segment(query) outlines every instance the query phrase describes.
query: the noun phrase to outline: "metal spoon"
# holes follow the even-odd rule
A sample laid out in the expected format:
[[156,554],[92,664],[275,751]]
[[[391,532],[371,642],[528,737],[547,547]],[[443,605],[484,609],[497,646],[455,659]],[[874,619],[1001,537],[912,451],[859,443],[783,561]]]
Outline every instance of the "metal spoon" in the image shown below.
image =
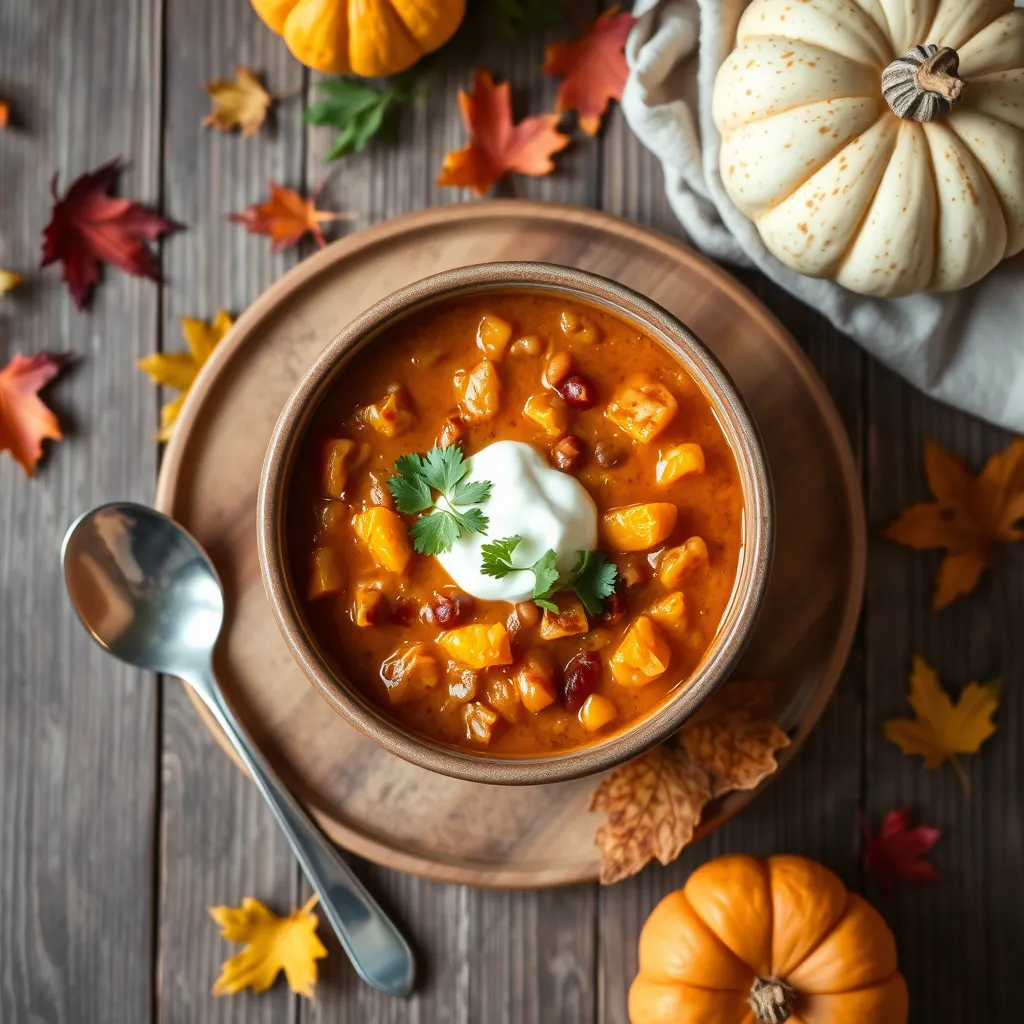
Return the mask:
[[195,689],[225,732],[277,820],[357,973],[371,986],[394,995],[409,995],[415,973],[412,953],[404,938],[291,796],[249,738],[227,704],[213,674],[212,657],[225,615],[222,585],[207,555],[188,533],[161,513],[135,503],[113,503],[84,514],[69,528],[61,552],[67,590],[80,619],[97,643],[116,658],[140,668],[180,677]]

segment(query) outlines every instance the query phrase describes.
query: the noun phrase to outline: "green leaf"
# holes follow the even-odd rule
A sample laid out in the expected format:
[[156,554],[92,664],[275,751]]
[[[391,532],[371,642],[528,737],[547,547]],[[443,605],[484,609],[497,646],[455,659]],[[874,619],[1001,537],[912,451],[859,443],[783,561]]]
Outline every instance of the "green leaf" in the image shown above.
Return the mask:
[[329,162],[352,152],[362,151],[373,137],[388,135],[393,128],[399,109],[417,96],[414,84],[420,73],[411,69],[379,87],[357,78],[338,77],[321,81],[316,85],[322,98],[309,106],[304,115],[306,122],[313,125],[325,125],[337,128],[339,132],[326,158]]
[[603,600],[614,592],[617,576],[617,567],[601,551],[580,551],[577,562],[569,576],[568,585],[579,598],[589,615],[598,615],[603,609]]
[[489,498],[493,484],[489,481],[480,481],[470,482],[462,481],[456,486],[449,499],[451,504],[457,506],[481,504]]
[[559,587],[559,572],[556,566],[556,553],[554,549],[548,549],[534,564],[531,569],[535,577],[533,596],[535,602],[540,604],[542,600],[548,598]]
[[444,510],[437,510],[430,514],[423,516],[414,523],[410,531],[414,549],[420,554],[435,555],[450,550],[460,535],[460,526],[452,514]]
[[430,488],[423,476],[421,457],[415,454],[408,454],[400,457],[394,465],[398,473],[387,480],[387,485],[395,501],[398,511],[404,514],[414,514],[433,507],[434,501]]
[[555,614],[558,614],[560,610],[555,603],[545,598],[539,598],[535,597],[533,602],[540,607]]
[[523,571],[512,566],[512,556],[522,539],[518,534],[510,537],[488,542],[481,547],[482,559],[481,572],[485,575],[500,579],[516,571]]
[[524,31],[554,27],[566,23],[567,13],[563,5],[556,0],[492,0],[494,13],[499,30],[508,39],[517,39]]
[[439,491],[447,497],[468,472],[468,466],[465,465],[462,450],[458,445],[452,445],[446,448],[435,446],[428,452],[423,460],[422,475],[431,488]]
[[465,532],[485,534],[490,521],[479,508],[473,508],[463,512],[454,509],[450,514]]

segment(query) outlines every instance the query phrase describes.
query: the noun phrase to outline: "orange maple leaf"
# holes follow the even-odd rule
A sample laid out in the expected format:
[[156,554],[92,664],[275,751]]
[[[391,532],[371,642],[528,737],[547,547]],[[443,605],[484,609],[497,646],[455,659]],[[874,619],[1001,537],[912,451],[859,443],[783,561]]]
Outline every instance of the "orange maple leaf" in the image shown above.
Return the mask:
[[550,156],[568,146],[569,137],[557,131],[558,115],[552,114],[529,117],[514,125],[512,118],[510,86],[506,83],[496,86],[489,72],[477,69],[472,94],[460,90],[459,105],[471,141],[465,148],[447,153],[437,185],[469,187],[481,196],[511,171],[538,177],[549,173],[555,168]]
[[960,461],[933,442],[928,442],[925,451],[925,467],[928,485],[936,501],[916,504],[907,509],[884,533],[887,538],[917,550],[944,548],[947,553],[939,569],[932,608],[937,611],[949,605],[957,598],[972,592],[990,561],[993,550],[999,544],[1015,543],[1024,539],[1024,532],[1015,526],[1024,516],[1024,439],[1016,439],[1006,450],[991,457],[979,476],[972,475]]
[[57,418],[38,397],[38,392],[58,374],[72,357],[67,354],[41,353],[31,358],[16,354],[8,365],[0,371],[0,451],[9,451],[14,459],[22,466],[27,476],[32,477],[42,453],[43,439],[60,440],[62,435]]
[[0,99],[0,130],[8,127],[10,123],[10,111],[9,102]]
[[254,204],[239,212],[230,214],[228,219],[233,222],[243,224],[248,232],[268,236],[273,240],[270,252],[275,253],[295,245],[307,232],[312,235],[321,248],[327,245],[320,226],[323,222],[341,219],[351,219],[354,215],[316,209],[315,198],[305,199],[292,190],[270,182],[270,197],[266,202]]
[[555,110],[560,113],[576,109],[580,126],[587,134],[596,135],[610,99],[620,100],[628,74],[628,67],[624,54],[625,41],[636,20],[631,14],[618,13],[618,7],[613,7],[598,17],[581,37],[575,40],[551,45],[547,48],[545,70],[549,75],[564,76],[557,96]]

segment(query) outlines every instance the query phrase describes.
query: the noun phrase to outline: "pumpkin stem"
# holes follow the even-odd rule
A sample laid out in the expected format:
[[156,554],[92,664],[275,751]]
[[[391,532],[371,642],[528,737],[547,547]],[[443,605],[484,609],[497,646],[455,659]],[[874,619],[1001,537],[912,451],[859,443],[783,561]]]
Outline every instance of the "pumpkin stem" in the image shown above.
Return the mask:
[[932,45],[915,47],[904,56],[892,62],[885,70],[882,77],[882,91],[892,111],[902,119],[929,122],[950,110],[953,104],[959,100],[967,83],[959,75],[959,54],[951,47]]
[[758,1024],[783,1024],[791,1017],[795,991],[788,985],[779,979],[772,977],[755,977],[748,1003],[755,1013]]

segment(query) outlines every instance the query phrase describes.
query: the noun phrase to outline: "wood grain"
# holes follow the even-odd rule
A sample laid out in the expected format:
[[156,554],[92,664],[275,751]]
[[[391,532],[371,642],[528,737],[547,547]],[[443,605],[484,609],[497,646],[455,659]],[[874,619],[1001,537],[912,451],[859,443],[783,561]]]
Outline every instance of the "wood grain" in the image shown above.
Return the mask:
[[156,792],[156,690],[154,677],[114,664],[86,637],[65,597],[59,563],[61,535],[77,512],[114,495],[148,501],[155,474],[155,450],[148,436],[156,419],[153,394],[136,386],[135,360],[147,350],[156,331],[159,292],[156,284],[109,270],[87,314],[75,311],[55,267],[36,275],[41,229],[50,217],[49,179],[59,171],[62,191],[79,175],[121,154],[126,164],[119,192],[159,206],[159,2],[140,0],[128,9],[115,1],[61,6],[29,0],[6,0],[0,7],[0,93],[11,100],[15,122],[0,141],[0,265],[23,272],[27,280],[0,314],[0,366],[12,355],[52,349],[78,351],[79,364],[47,393],[70,436],[50,451],[32,483],[6,454],[0,461],[0,1020],[108,1023],[112,1006],[121,1020],[144,1021],[151,1016],[154,956],[152,903],[153,829]]
[[[304,130],[301,119],[304,73],[272,35],[264,30],[247,0],[169,0],[165,25],[166,80],[174,86],[168,93],[164,116],[164,184],[167,208],[190,229],[168,246],[165,267],[169,283],[162,312],[164,349],[182,350],[180,317],[211,319],[221,307],[236,314],[298,258],[295,254],[270,256],[268,239],[248,235],[226,215],[266,197],[268,179],[301,188],[304,170]],[[253,896],[284,913],[299,901],[297,867],[286,843],[258,792],[197,726],[194,712],[181,684],[169,679],[164,684],[162,746],[163,793],[160,836],[159,940],[161,948],[160,1021],[190,1024],[196,1021],[283,1024],[296,1018],[297,1000],[283,985],[260,997],[250,993],[215,1001],[210,994],[220,963],[239,949],[221,939],[206,907]],[[250,138],[199,127],[211,103],[201,84],[230,74],[237,63],[254,68],[274,92],[299,94],[276,106],[271,127]]]

